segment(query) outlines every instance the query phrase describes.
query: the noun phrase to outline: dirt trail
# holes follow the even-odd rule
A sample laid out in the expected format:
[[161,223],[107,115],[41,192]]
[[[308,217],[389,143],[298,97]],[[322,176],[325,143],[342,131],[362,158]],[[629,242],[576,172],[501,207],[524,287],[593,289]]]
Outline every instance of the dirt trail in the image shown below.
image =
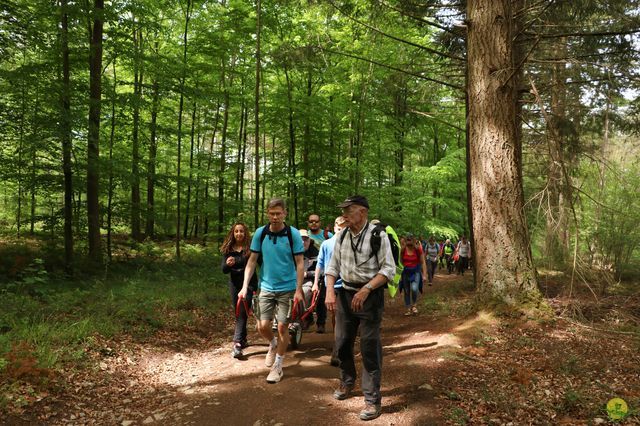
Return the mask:
[[[249,340],[256,343],[245,350],[246,360],[236,360],[231,358],[228,344],[210,351],[175,354],[163,353],[150,357],[140,366],[157,387],[176,387],[176,397],[180,402],[156,418],[151,414],[145,418],[148,424],[173,423],[196,425],[225,424],[250,425],[276,425],[362,424],[357,415],[365,403],[358,386],[353,397],[344,401],[337,401],[332,398],[333,389],[337,386],[338,369],[329,365],[330,356],[333,343],[333,333],[316,334],[313,327],[304,336],[299,350],[289,351],[285,358],[283,380],[277,384],[268,384],[265,380],[269,370],[263,365],[267,347],[254,331]],[[451,331],[460,323],[452,323],[448,320],[429,321],[425,315],[405,317],[402,299],[398,296],[394,299],[387,298],[385,315],[382,326],[384,365],[382,382],[383,408],[382,416],[368,424],[380,425],[444,424],[437,412],[433,379],[434,375],[446,374],[446,361],[442,356],[442,351],[460,347],[463,343],[459,335]],[[430,292],[457,278],[445,275],[437,277],[437,284],[425,291]],[[359,353],[356,360],[360,367]]]
[[[338,402],[331,397],[338,382],[338,369],[329,365],[334,333],[316,334],[314,326],[304,334],[300,348],[286,353],[283,380],[277,384],[267,384],[268,369],[263,365],[267,347],[251,325],[249,340],[252,345],[245,349],[246,360],[236,360],[231,357],[229,340],[230,330],[222,330],[212,341],[211,336],[185,344],[194,336],[184,334],[183,349],[171,348],[172,342],[167,340],[164,345],[123,342],[112,351],[117,355],[100,356],[99,370],[82,377],[71,375],[66,380],[74,385],[58,400],[44,400],[23,416],[0,419],[0,424],[18,424],[75,425],[79,424],[116,425],[300,425],[362,424],[357,415],[365,404],[358,383],[353,398]],[[368,425],[436,425],[445,423],[438,408],[443,390],[439,384],[448,374],[450,355],[466,344],[461,320],[449,318],[434,320],[426,313],[405,317],[402,294],[391,300],[387,295],[382,333],[383,342],[382,415]],[[446,273],[437,275],[435,286],[425,288],[425,293],[437,292],[461,278]],[[357,351],[358,372],[361,367],[360,357]]]

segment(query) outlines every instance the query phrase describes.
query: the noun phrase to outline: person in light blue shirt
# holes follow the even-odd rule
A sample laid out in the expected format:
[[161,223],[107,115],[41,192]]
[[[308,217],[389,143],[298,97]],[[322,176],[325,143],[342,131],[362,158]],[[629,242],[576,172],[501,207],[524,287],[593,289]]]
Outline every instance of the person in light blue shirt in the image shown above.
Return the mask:
[[[250,248],[251,252],[245,271],[243,287],[237,296],[241,298],[246,298],[251,276],[260,262],[258,303],[255,315],[258,322],[258,331],[269,343],[269,348],[264,364],[272,369],[267,377],[267,383],[278,383],[283,375],[282,364],[289,341],[288,325],[295,301],[302,305],[303,301],[302,285],[304,276],[303,244],[299,230],[284,223],[287,213],[285,201],[279,198],[273,198],[267,205],[269,224],[257,229],[253,237]],[[274,317],[278,320],[278,337],[273,335],[272,322]]]
[[[338,216],[335,220],[334,225],[334,232],[332,237],[322,243],[320,247],[320,252],[318,256],[313,287],[311,291],[320,291],[318,298],[316,307],[317,321],[317,333],[324,333],[327,314],[327,309],[325,304],[326,294],[326,288],[324,284],[324,271],[330,262],[338,235],[344,228],[345,220],[342,216]],[[336,366],[340,363],[334,346],[331,357],[330,364]],[[334,289],[342,288],[342,279],[338,277],[334,285]]]

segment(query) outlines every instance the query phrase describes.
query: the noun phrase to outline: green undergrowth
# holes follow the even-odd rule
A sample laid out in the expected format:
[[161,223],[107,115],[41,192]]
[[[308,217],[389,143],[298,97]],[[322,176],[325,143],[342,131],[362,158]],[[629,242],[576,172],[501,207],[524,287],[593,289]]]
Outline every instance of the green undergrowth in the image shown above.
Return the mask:
[[144,340],[160,330],[176,331],[213,318],[228,301],[226,278],[220,271],[219,257],[210,249],[190,247],[180,263],[171,258],[152,256],[142,256],[112,263],[109,268],[98,268],[94,274],[84,273],[82,277],[70,279],[48,275],[36,260],[26,270],[30,273],[14,281],[0,284],[0,377],[11,368],[11,357],[18,347],[31,349],[37,368],[56,369],[68,362],[81,362],[86,355],[85,347],[96,336],[111,338],[126,335],[138,340]]

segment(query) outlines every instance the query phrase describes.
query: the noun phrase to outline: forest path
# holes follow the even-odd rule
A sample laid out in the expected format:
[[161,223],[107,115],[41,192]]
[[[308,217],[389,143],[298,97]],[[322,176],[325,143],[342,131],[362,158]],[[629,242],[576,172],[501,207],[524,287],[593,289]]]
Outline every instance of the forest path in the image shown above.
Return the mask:
[[[21,415],[0,418],[0,425],[186,425],[247,425],[251,426],[361,424],[358,414],[365,405],[358,381],[353,397],[343,401],[333,400],[332,393],[338,385],[339,370],[329,364],[333,343],[334,333],[316,334],[314,325],[304,333],[299,349],[287,351],[284,362],[284,377],[279,384],[267,384],[266,379],[269,369],[263,365],[267,346],[251,324],[249,338],[250,346],[245,349],[245,360],[235,360],[231,355],[232,320],[225,311],[220,317],[212,319],[212,326],[220,330],[186,330],[175,332],[160,332],[149,341],[96,339],[87,353],[94,359],[96,368],[64,371],[65,387],[36,403]],[[447,378],[452,376],[451,360],[455,353],[472,343],[473,330],[487,322],[474,318],[465,320],[452,316],[431,317],[425,305],[417,316],[404,316],[403,294],[391,299],[386,291],[385,311],[382,327],[383,359],[382,394],[382,416],[368,423],[374,425],[402,425],[443,424],[447,421],[441,417],[442,405],[451,402],[444,398]],[[446,305],[453,284],[460,284],[463,278],[443,271],[437,274],[433,286],[426,286],[423,297],[437,295]],[[361,359],[356,343],[356,364],[360,373]],[[469,273],[463,280],[472,281]]]
[[[191,350],[181,353],[160,352],[147,357],[138,364],[155,388],[173,388],[175,392],[172,397],[165,398],[161,407],[136,419],[136,423],[202,425],[220,424],[237,425],[276,425],[362,424],[357,415],[364,405],[362,394],[357,384],[355,395],[344,401],[336,401],[331,394],[338,384],[338,369],[329,365],[334,333],[316,334],[313,327],[304,334],[299,350],[288,350],[285,359],[283,380],[277,384],[267,384],[266,379],[269,370],[263,364],[268,345],[253,331],[248,338],[254,343],[246,349],[244,361],[231,358],[229,344],[206,350]],[[382,384],[383,406],[381,417],[368,423],[379,425],[443,424],[435,405],[434,375],[447,375],[445,351],[460,349],[466,342],[463,321],[448,318],[432,321],[426,315],[406,316],[401,294],[392,300],[387,295],[382,331],[384,361]],[[425,287],[425,294],[435,292],[461,278],[444,273],[437,276],[433,287]],[[359,352],[355,352],[359,372],[361,367]]]

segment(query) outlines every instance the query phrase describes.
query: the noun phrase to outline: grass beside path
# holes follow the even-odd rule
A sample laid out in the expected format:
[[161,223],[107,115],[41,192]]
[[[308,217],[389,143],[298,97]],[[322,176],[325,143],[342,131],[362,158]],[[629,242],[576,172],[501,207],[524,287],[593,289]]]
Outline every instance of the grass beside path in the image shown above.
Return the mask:
[[125,335],[135,340],[142,341],[161,331],[177,331],[208,328],[228,302],[227,278],[220,271],[218,254],[211,249],[192,247],[186,249],[183,261],[177,262],[158,251],[152,256],[142,256],[122,262],[114,262],[108,270],[73,280],[68,280],[48,274],[39,260],[33,261],[21,279],[0,284],[0,412],[8,408],[26,406],[55,386],[57,372],[81,367],[89,362],[87,355],[100,341]]

